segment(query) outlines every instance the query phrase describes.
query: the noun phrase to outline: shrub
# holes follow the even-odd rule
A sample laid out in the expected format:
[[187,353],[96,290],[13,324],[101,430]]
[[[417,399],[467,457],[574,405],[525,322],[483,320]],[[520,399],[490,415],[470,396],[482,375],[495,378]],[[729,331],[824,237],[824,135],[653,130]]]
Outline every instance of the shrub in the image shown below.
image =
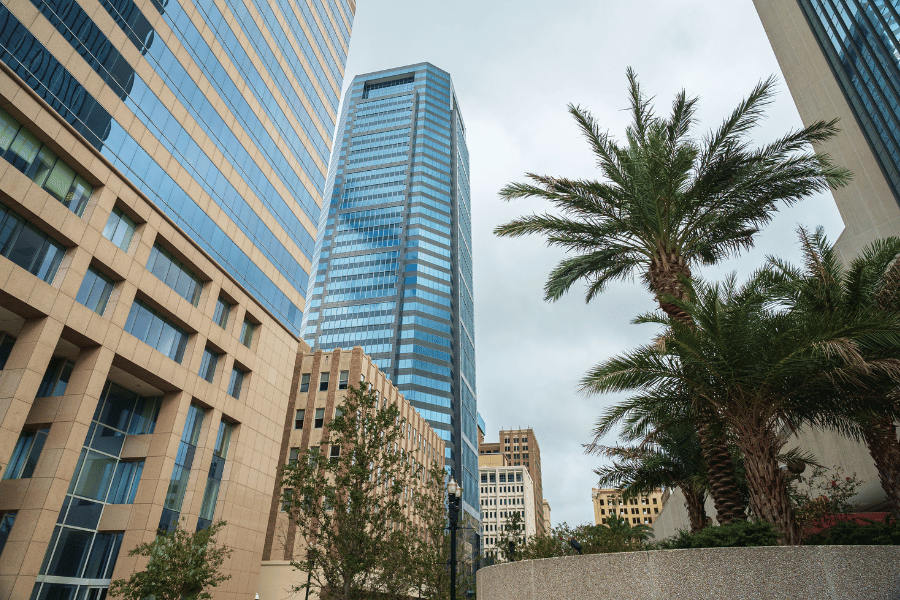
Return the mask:
[[763,521],[737,521],[729,525],[709,526],[694,535],[683,529],[678,534],[659,543],[658,548],[665,549],[709,548],[718,547],[749,547],[777,545],[779,535],[770,523]]
[[865,524],[861,524],[854,521],[843,521],[823,531],[809,536],[804,539],[804,544],[809,545],[900,545],[900,522],[890,520],[886,522],[879,522],[869,521]]

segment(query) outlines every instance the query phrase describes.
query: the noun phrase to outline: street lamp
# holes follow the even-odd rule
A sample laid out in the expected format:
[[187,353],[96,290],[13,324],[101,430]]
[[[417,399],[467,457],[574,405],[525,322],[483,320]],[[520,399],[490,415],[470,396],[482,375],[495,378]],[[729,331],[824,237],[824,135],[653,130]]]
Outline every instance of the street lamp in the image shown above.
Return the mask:
[[447,486],[448,493],[449,513],[449,527],[451,536],[450,579],[451,577],[450,600],[456,600],[457,574],[457,535],[462,488],[458,484],[452,476]]

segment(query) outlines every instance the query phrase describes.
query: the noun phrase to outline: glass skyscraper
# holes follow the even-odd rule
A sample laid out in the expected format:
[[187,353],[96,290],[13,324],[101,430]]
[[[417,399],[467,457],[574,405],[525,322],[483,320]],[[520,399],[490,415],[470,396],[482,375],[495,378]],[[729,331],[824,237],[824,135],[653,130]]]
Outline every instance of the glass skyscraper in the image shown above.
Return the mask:
[[360,345],[447,442],[446,464],[464,490],[464,509],[473,518],[479,518],[477,432],[469,164],[465,128],[450,76],[432,65],[425,63],[357,76],[346,94],[326,186],[329,207],[322,214],[316,248],[315,279],[304,321],[304,339],[316,349],[348,348]]
[[355,0],[147,0],[25,0],[0,4],[0,58],[285,325],[299,335],[331,145],[355,7]]
[[797,0],[875,156],[896,198],[900,203],[900,12],[900,0]]

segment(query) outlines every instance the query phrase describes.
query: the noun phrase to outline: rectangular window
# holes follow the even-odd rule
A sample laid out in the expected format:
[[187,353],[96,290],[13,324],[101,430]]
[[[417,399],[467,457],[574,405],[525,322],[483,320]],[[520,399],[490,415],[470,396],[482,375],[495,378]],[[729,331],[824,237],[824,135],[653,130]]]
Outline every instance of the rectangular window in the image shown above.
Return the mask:
[[234,427],[231,423],[221,420],[210,467],[196,530],[199,531],[210,526],[212,522],[223,476],[226,459]]
[[158,529],[172,531],[179,518],[188,482],[205,413],[204,409],[191,403],[176,457],[176,461],[164,501],[164,505]]
[[23,431],[20,435],[13,452],[9,463],[2,479],[20,479],[31,478],[50,429],[42,429],[35,431]]
[[0,555],[2,555],[3,550],[16,518],[17,514],[16,512],[8,512],[0,515]]
[[121,209],[115,207],[110,214],[102,234],[109,240],[123,251],[127,252],[130,246],[131,241],[136,228],[135,222],[129,217],[123,213]]
[[144,461],[130,462],[123,461],[118,463],[112,482],[107,500],[111,504],[133,504],[144,466]]
[[299,392],[304,393],[309,391],[310,375],[312,374],[306,373],[301,375],[300,388]]
[[288,460],[288,464],[292,464],[298,461],[300,452],[300,448],[290,448]]
[[16,338],[6,333],[0,333],[0,370],[3,370],[8,359],[15,344]]
[[321,408],[315,410],[315,414],[314,427],[317,428],[322,428],[324,423],[324,417],[325,409]]
[[331,460],[335,460],[339,459],[340,455],[340,446],[338,445],[332,445],[330,448],[330,458]]
[[36,397],[43,397],[60,396],[64,395],[69,380],[75,364],[66,359],[58,357],[54,357],[50,362],[40,386]]
[[90,266],[84,278],[76,298],[78,302],[86,306],[101,316],[104,314],[113,286],[113,281],[94,267]]
[[232,371],[231,377],[228,389],[228,394],[239,400],[241,394],[245,373],[236,367],[234,367]]
[[169,287],[193,305],[197,307],[202,289],[202,281],[184,264],[158,243],[153,246],[146,268],[155,275]]
[[255,324],[245,319],[243,323],[241,332],[240,337],[240,342],[247,347],[250,348],[252,343],[255,330],[256,326]]
[[329,379],[329,372],[322,372],[320,375],[319,391],[327,391],[328,387]]
[[202,378],[211,383],[212,384],[217,364],[220,355],[208,347],[205,347],[199,373]]
[[52,195],[60,202],[80,217],[93,191],[92,186],[79,176],[73,170],[64,160],[60,159],[49,149],[5,111],[0,110],[0,155],[7,161]]
[[339,383],[338,390],[344,390],[348,388],[349,376],[349,371],[340,371],[339,376]]
[[4,256],[15,264],[48,283],[52,283],[56,274],[65,251],[64,247],[12,210],[0,203],[0,256]]
[[295,410],[295,420],[294,429],[298,430],[303,429],[305,416],[305,410],[301,409]]
[[180,364],[183,358],[188,336],[187,332],[170,321],[151,308],[142,301],[135,299],[126,323],[125,331],[133,335],[143,342],[149,345]]
[[223,329],[226,329],[231,309],[231,304],[226,301],[225,299],[220,296],[217,300],[217,302],[213,318],[214,323]]

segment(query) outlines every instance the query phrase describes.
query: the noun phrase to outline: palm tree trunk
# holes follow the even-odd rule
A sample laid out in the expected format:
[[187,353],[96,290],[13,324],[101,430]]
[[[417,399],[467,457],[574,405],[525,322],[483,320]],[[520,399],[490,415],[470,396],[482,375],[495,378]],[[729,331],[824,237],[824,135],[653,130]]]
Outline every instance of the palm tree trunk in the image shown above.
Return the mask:
[[779,466],[776,448],[773,442],[774,436],[767,432],[749,431],[745,428],[738,437],[738,445],[744,455],[744,463],[750,499],[750,507],[756,517],[772,523],[780,534],[779,543],[783,545],[802,545],[801,530],[787,492],[787,484],[783,473]]
[[897,428],[892,418],[880,418],[869,423],[863,427],[862,431],[864,439],[877,468],[881,484],[891,505],[892,511],[895,515],[900,515],[900,444],[897,437]]
[[687,509],[690,522],[691,533],[695,534],[699,532],[706,526],[707,518],[705,510],[705,494],[701,491],[695,491],[690,485],[683,485],[679,486],[685,497],[685,505]]
[[697,427],[697,431],[701,446],[701,451],[707,467],[710,491],[716,510],[716,519],[723,526],[739,520],[746,520],[746,515],[743,508],[743,498],[738,483],[730,453],[726,443],[720,436],[715,435],[707,421],[699,420]]

